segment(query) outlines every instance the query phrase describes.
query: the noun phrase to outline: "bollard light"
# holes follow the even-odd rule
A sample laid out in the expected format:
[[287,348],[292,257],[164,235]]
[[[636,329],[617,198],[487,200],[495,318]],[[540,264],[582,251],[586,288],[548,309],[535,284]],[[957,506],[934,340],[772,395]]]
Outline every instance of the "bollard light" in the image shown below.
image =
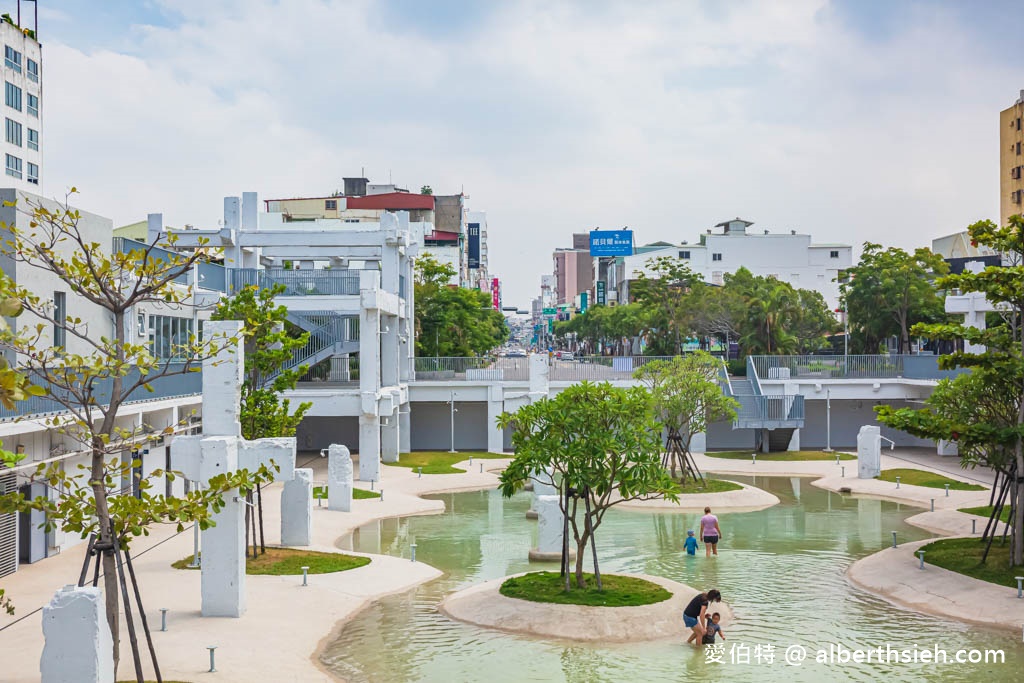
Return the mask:
[[900,476],[896,476],[896,488],[899,489],[900,487],[900,482],[901,478]]
[[977,521],[976,519],[972,519],[972,535],[976,534],[976,525]]
[[483,463],[480,463],[480,467],[479,471],[482,475],[483,471],[483,467],[484,467]]
[[168,611],[168,608],[160,608],[161,616],[161,631],[166,632],[167,630],[166,615]]
[[840,463],[840,455],[837,451],[836,458],[836,465],[839,465]]
[[421,478],[422,476],[422,466],[418,467],[418,478]]
[[374,486],[375,482],[372,478],[370,482],[371,484],[371,491],[375,490],[374,489]]
[[841,475],[844,479],[845,477],[845,467],[844,465],[841,469]]
[[411,562],[416,562],[416,551],[417,545],[416,543],[412,543],[410,547],[411,551]]
[[469,465],[471,466],[473,462],[473,458],[471,454],[469,457]]
[[892,531],[892,547],[895,548],[897,547],[897,533],[896,531]]
[[755,465],[756,465],[756,453],[752,453],[752,464]]
[[931,500],[931,512],[934,512],[935,508],[935,500],[933,497]]
[[217,646],[206,646],[209,651],[210,665],[208,672],[216,672],[215,663],[215,651],[217,648]]
[[380,493],[379,498],[380,502],[383,502],[384,500],[384,491],[382,488],[379,493]]
[[303,581],[302,586],[308,586],[308,572],[309,566],[303,566],[301,567],[303,574]]
[[950,484],[946,483],[948,484],[945,484],[945,493],[946,497],[949,497]]
[[924,556],[926,551],[922,550],[918,550],[917,553],[920,559],[920,564],[919,568],[924,571]]
[[1017,582],[1018,590],[1018,596],[1017,594],[1018,599],[1024,598],[1024,577],[1019,576],[1014,578]]

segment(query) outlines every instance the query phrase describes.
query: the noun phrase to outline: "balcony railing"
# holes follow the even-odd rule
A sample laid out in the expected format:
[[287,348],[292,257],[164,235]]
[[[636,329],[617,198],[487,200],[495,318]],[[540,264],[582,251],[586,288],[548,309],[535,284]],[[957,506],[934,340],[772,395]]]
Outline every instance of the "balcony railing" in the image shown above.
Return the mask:
[[493,380],[516,380],[529,381],[529,359],[524,357],[508,357],[486,356],[484,357],[415,357],[415,376],[417,381],[470,381]]
[[248,286],[255,286],[261,289],[278,285],[285,285],[283,296],[305,296],[358,295],[360,287],[359,271],[316,269],[318,270],[288,270],[281,268],[256,269],[252,268],[226,269],[229,294]]
[[937,355],[849,355],[845,356],[749,356],[750,360],[761,382],[769,382],[790,379],[830,378],[849,379],[875,379],[898,378],[934,380],[956,376],[961,370],[948,371],[939,369]]
[[[154,391],[150,392],[143,388],[139,388],[132,393],[126,404],[132,404],[157,400],[197,395],[202,394],[202,372],[189,372],[188,373],[168,375],[155,380],[151,384]],[[0,406],[0,421],[5,421],[34,416],[64,413],[68,410],[51,396],[32,396],[28,400],[17,402],[12,410]],[[100,405],[108,405],[112,381],[111,379],[96,382],[96,402]],[[133,370],[124,380],[125,385],[133,383],[139,378],[138,370]]]
[[804,397],[800,395],[762,395],[758,396],[743,396],[734,423],[740,426],[753,426],[770,428],[774,425],[785,426],[780,423],[802,421],[805,417],[805,410]]
[[632,380],[634,371],[648,363],[659,360],[672,360],[670,356],[583,356],[571,361],[552,359],[549,372],[549,381],[589,381],[593,382],[623,380]]

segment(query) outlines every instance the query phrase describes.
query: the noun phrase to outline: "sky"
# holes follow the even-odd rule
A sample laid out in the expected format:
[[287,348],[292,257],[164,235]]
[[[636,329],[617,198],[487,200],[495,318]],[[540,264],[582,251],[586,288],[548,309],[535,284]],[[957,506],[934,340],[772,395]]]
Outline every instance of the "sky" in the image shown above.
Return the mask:
[[[803,0],[586,1],[326,0],[40,0],[38,36],[43,44],[43,194],[57,197],[76,185],[76,205],[125,225],[161,211],[168,225],[214,226],[222,214],[222,197],[255,190],[262,198],[326,195],[363,170],[373,182],[393,181],[414,191],[426,183],[438,194],[467,193],[470,209],[488,211],[490,270],[502,279],[504,304],[528,308],[557,246],[571,246],[572,232],[630,227],[638,243],[691,240],[715,224],[739,215],[761,229],[810,233],[817,242],[877,242],[911,249],[982,219],[998,219],[998,114],[1024,90],[1024,61],[1016,56],[1024,10],[1018,0],[955,1]],[[0,0],[1,11],[15,12],[15,0]]]

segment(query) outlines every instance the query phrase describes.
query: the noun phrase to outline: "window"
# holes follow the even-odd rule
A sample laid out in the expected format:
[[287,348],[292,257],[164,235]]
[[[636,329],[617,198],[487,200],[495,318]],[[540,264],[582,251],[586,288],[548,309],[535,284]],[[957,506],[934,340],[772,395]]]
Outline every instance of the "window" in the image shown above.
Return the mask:
[[1020,156],[1022,145],[1021,147],[1021,142],[1017,142],[1015,145],[1015,153]]
[[28,149],[39,151],[39,131],[29,128],[27,130],[28,135],[27,144]]
[[839,257],[839,251],[837,250],[831,250],[830,253],[830,258],[834,259],[838,259]]
[[6,175],[21,179],[22,177],[22,161],[20,158],[7,154],[6,157]]
[[27,113],[35,117],[39,118],[39,100],[37,96],[28,93],[27,98]]
[[720,253],[713,253],[712,256],[712,260],[716,262],[718,262],[722,261],[722,254]]
[[66,345],[66,329],[65,325],[67,316],[66,301],[66,292],[55,291],[53,300],[54,304],[54,316],[53,343],[54,347],[64,348]]
[[6,120],[6,142],[19,146],[22,146],[22,128],[21,124],[8,118]]
[[684,250],[683,251],[679,251],[678,255],[679,259],[689,259],[691,258],[690,251]]
[[21,73],[21,61],[22,57],[21,53],[9,46],[5,46],[5,66],[12,69],[17,73]]
[[1021,175],[1021,166],[1011,168],[1011,178],[1016,179],[1020,179]]
[[337,210],[337,199],[329,199],[325,201],[325,210]]
[[5,99],[6,105],[15,109],[21,112],[22,107],[21,100],[21,96],[22,92],[20,88],[9,82],[5,82]]
[[37,185],[39,184],[39,169],[38,165],[31,162],[27,162],[27,182]]
[[193,333],[193,322],[191,318],[186,318],[158,315],[149,315],[150,350],[153,355],[162,359],[184,359],[185,345],[189,344]]
[[39,66],[37,62],[28,57],[26,65],[26,74],[29,80],[35,82],[39,82]]

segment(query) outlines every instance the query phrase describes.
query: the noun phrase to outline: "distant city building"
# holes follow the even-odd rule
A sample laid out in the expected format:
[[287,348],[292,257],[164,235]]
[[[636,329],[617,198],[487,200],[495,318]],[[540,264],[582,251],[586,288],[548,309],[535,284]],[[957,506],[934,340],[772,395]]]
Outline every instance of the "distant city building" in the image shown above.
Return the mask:
[[[717,285],[724,284],[724,276],[743,267],[756,276],[772,277],[798,288],[819,291],[833,310],[839,306],[839,273],[852,265],[852,246],[844,244],[813,244],[810,235],[798,234],[795,230],[782,233],[771,233],[767,230],[757,233],[748,230],[754,223],[737,218],[716,225],[722,232],[714,232],[709,228],[696,244],[683,243],[645,251],[624,258],[624,264],[629,280],[634,280],[642,273],[652,278],[656,274],[648,267],[648,261],[662,256],[675,258],[689,266],[692,271],[706,282]],[[619,294],[620,301],[628,301],[628,282],[626,298]]]
[[590,256],[589,245],[589,233],[578,233],[573,235],[573,248],[557,248],[553,254],[553,272],[555,283],[555,304],[570,304],[575,303],[581,293],[588,292],[594,286],[594,259]]
[[1024,89],[1021,89],[1019,97],[1015,103],[1000,113],[1000,225],[1006,226],[1010,216],[1024,213],[1024,120]]
[[41,47],[32,30],[20,28],[3,19],[0,23],[0,34],[4,47],[4,62],[5,100],[4,113],[5,133],[3,147],[6,179],[3,185],[37,194],[41,192],[42,150],[42,82]]

